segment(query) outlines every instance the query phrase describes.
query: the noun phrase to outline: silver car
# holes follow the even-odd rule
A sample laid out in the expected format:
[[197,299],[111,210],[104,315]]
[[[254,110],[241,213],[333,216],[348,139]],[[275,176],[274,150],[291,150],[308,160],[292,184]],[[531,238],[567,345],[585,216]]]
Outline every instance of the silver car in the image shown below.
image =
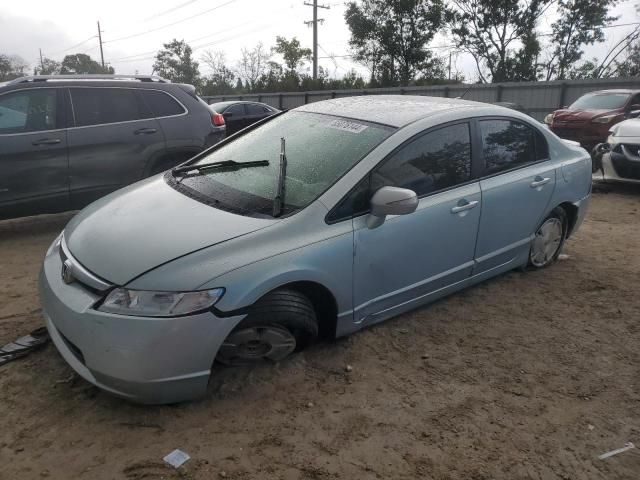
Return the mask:
[[584,218],[591,191],[591,158],[584,149],[566,143],[525,115],[499,106],[441,98],[399,96],[344,98],[310,104],[269,118],[229,138],[181,166],[103,197],[78,214],[49,248],[40,279],[41,300],[49,333],[62,356],[84,379],[112,393],[142,403],[182,402],[205,394],[213,362],[238,365],[267,360],[278,361],[322,336],[343,336],[519,266],[539,269],[556,260],[566,238],[576,230]]

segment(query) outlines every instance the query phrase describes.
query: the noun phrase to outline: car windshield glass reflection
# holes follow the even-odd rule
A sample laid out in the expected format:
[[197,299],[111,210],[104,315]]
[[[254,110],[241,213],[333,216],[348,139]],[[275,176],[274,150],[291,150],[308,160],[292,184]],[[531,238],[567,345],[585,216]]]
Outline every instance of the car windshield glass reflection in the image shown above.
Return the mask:
[[630,94],[596,94],[594,95],[585,95],[579,99],[570,106],[570,109],[574,110],[581,109],[596,109],[609,110],[623,107],[626,102],[629,98]]
[[225,145],[200,160],[194,166],[232,158],[237,163],[266,159],[270,164],[262,168],[235,170],[207,170],[197,178],[185,177],[180,184],[202,194],[212,196],[224,203],[242,202],[246,208],[269,213],[276,194],[281,138],[286,138],[287,147],[286,204],[285,212],[302,208],[309,204],[365,156],[368,152],[391,134],[393,128],[338,117],[302,112],[289,112]]

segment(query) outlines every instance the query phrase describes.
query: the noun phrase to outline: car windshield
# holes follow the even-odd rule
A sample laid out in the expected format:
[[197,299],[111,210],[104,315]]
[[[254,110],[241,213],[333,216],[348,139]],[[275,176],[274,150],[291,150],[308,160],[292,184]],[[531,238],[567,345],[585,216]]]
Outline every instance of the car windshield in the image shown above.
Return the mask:
[[303,208],[313,201],[395,130],[391,127],[327,115],[295,111],[286,113],[224,145],[198,161],[194,165],[233,160],[238,163],[252,161],[267,160],[269,165],[240,169],[203,170],[200,175],[187,175],[180,181],[180,185],[205,196],[212,197],[215,204],[220,203],[229,207],[256,213],[270,214],[276,194],[280,160],[281,138],[285,138],[287,164],[285,182],[286,192],[284,214]]
[[595,110],[608,110],[617,109],[623,107],[629,98],[631,94],[621,93],[603,93],[601,94],[590,94],[582,96],[570,106],[570,109],[575,110],[584,110],[588,109]]

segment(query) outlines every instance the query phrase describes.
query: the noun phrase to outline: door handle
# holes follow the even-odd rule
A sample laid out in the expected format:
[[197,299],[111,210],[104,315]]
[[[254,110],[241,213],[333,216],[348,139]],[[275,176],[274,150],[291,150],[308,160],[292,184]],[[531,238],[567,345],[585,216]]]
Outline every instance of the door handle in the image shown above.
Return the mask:
[[452,208],[451,211],[452,214],[456,214],[474,208],[478,205],[479,201],[470,201],[472,202],[467,202],[461,205]]
[[61,143],[61,139],[48,139],[43,139],[37,140],[31,143],[35,146],[48,145],[53,145]]
[[157,129],[155,128],[140,128],[142,129],[135,130],[134,133],[136,135],[140,135],[153,134],[157,132]]
[[530,185],[531,188],[537,188],[543,186],[548,183],[550,182],[551,178],[547,177],[543,178],[539,176],[536,176],[534,180]]

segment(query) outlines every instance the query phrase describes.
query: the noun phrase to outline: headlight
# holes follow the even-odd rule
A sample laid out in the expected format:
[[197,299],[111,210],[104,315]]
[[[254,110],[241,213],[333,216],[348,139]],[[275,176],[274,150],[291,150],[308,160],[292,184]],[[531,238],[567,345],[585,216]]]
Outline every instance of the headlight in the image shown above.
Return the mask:
[[166,317],[183,315],[207,309],[215,304],[224,294],[224,288],[192,292],[160,292],[136,290],[131,290],[123,288],[117,288],[110,292],[98,309],[99,311],[126,315],[153,317]]
[[609,123],[615,119],[618,115],[607,115],[605,116],[597,117],[592,120],[592,123],[606,124]]
[[550,113],[544,117],[544,123],[548,124],[546,125],[551,125],[553,121],[554,115],[554,113]]

